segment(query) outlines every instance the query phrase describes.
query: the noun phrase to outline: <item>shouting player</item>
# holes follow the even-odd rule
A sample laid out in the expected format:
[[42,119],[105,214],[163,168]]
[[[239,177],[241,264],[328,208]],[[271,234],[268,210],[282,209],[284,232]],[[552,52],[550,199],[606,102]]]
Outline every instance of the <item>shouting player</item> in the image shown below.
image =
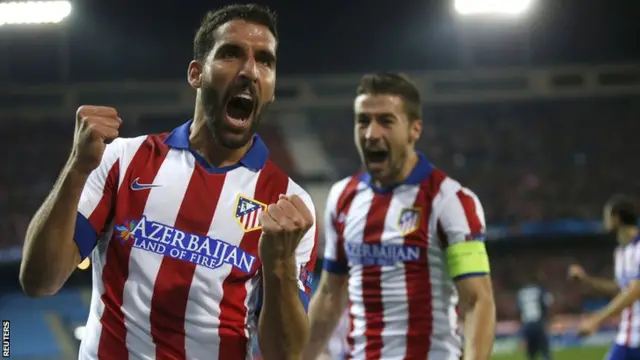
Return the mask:
[[607,360],[635,360],[640,359],[640,234],[638,226],[638,210],[632,199],[622,195],[615,195],[606,204],[604,208],[604,225],[606,230],[615,233],[618,244],[614,253],[615,280],[601,279],[589,277],[579,265],[573,265],[569,270],[569,276],[584,285],[592,289],[614,297],[607,306],[583,320],[579,327],[579,334],[585,336],[595,333],[606,320],[621,315],[618,335],[610,351]]
[[324,347],[342,313],[348,297],[350,325],[348,358],[367,360],[450,360],[459,359],[462,353],[463,340],[457,330],[458,312],[464,317],[464,353],[466,359],[486,360],[490,357],[494,336],[495,310],[484,239],[485,223],[483,209],[475,194],[432,165],[424,155],[414,150],[422,129],[420,94],[414,84],[401,74],[378,73],[364,76],[360,81],[355,102],[355,143],[367,171],[338,182],[332,187],[328,196],[325,218],[326,245],[324,269],[318,289],[310,305],[311,340],[305,352],[305,360],[312,360]]
[[93,292],[86,334],[79,352],[80,359],[209,359],[242,360],[249,357],[250,341],[256,325],[262,354],[266,360],[299,359],[308,337],[308,321],[305,312],[309,273],[315,262],[315,233],[313,205],[308,194],[269,161],[266,146],[255,133],[267,105],[274,100],[277,36],[274,13],[257,5],[232,5],[207,14],[194,40],[194,60],[188,65],[188,82],[197,92],[193,119],[168,133],[125,139],[117,137],[121,120],[113,107],[83,106],[78,109],[72,154],[54,188],[28,227],[20,278],[25,292],[33,296],[54,295],[81,261],[90,255],[93,265]]

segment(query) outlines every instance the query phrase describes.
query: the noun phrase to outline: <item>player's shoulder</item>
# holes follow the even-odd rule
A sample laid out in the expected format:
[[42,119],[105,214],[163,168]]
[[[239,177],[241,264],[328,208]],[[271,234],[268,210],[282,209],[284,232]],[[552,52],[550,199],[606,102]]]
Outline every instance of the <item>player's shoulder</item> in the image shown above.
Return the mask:
[[342,192],[350,185],[355,185],[356,186],[360,184],[361,182],[362,173],[357,173],[343,178],[333,183],[330,188],[330,192]]
[[424,181],[430,188],[434,189],[436,193],[436,197],[444,198],[448,198],[457,194],[461,190],[466,189],[461,182],[455,179],[441,169],[434,167],[431,173]]
[[363,173],[361,172],[345,177],[335,182],[330,186],[327,198],[328,203],[337,202],[341,195],[346,191],[357,191],[360,189],[367,188],[366,184],[362,182],[361,178]]
[[438,212],[449,208],[452,204],[456,204],[461,201],[467,203],[465,199],[472,200],[469,202],[473,203],[476,208],[481,207],[481,203],[479,198],[474,191],[467,187],[461,182],[457,180],[438,168],[434,168],[432,174],[425,180],[430,188],[435,189],[434,194],[432,194],[432,204],[434,211]]
[[463,183],[452,177],[442,170],[434,168],[431,174],[425,181],[431,184],[436,184],[435,188],[437,188],[437,197],[444,199],[446,199],[457,196],[461,192],[468,195],[472,196],[476,196],[474,192],[470,188],[466,187]]

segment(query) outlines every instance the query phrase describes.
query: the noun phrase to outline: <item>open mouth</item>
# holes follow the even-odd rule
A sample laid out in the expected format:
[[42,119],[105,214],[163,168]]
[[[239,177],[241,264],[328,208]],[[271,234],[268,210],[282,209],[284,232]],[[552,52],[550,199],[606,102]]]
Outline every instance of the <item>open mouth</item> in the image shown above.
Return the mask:
[[388,157],[388,152],[385,150],[366,150],[365,153],[366,159],[371,163],[381,163],[385,161]]
[[239,127],[243,127],[249,124],[249,120],[253,112],[255,103],[253,97],[248,92],[244,92],[236,95],[229,99],[226,105],[226,114],[229,121],[235,126]]

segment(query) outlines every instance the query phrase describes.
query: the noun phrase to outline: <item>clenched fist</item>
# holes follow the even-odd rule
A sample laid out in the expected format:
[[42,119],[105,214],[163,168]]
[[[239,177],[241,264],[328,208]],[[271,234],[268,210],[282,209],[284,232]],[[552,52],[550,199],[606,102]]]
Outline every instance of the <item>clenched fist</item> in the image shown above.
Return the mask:
[[85,105],[78,108],[76,115],[76,120],[73,149],[72,152],[72,164],[73,168],[84,173],[91,173],[100,163],[107,144],[119,136],[119,128],[122,122],[115,108],[109,107]]
[[259,245],[259,254],[262,261],[266,266],[282,261],[293,261],[296,249],[304,235],[312,227],[314,220],[311,211],[300,197],[296,195],[288,196],[280,195],[278,202],[268,206],[267,211],[262,212],[260,220],[262,225],[262,234]]
[[586,272],[580,265],[574,264],[569,267],[568,271],[568,275],[569,279],[574,280],[581,280],[585,278],[586,276]]

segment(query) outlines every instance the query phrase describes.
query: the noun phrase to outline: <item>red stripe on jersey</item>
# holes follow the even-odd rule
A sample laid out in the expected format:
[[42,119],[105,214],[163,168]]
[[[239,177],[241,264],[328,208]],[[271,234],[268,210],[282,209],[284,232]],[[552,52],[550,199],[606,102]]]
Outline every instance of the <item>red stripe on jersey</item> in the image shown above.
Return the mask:
[[119,178],[119,158],[113,164],[108,173],[103,189],[103,194],[96,207],[89,217],[88,219],[100,237],[103,231],[109,216],[112,214],[113,206],[116,202]]
[[435,170],[421,185],[413,207],[422,209],[421,220],[418,230],[405,236],[404,246],[419,246],[421,250],[419,261],[405,262],[405,278],[407,291],[408,311],[408,328],[406,338],[407,346],[404,360],[417,359],[427,359],[431,344],[431,337],[433,326],[432,292],[430,278],[430,265],[427,260],[429,225],[429,220],[431,216],[433,200],[440,190],[440,186],[446,177],[442,172]]
[[[126,331],[122,309],[124,286],[129,274],[129,260],[132,244],[131,240],[123,243],[112,237],[106,255],[106,263],[103,269],[102,278],[105,290],[101,298],[104,305],[104,310],[101,320],[102,328],[98,350],[98,359],[128,359],[128,351],[126,345]],[[136,220],[142,217],[149,193],[149,191],[132,191],[130,185],[136,177],[143,183],[153,183],[155,177],[168,152],[168,148],[163,142],[166,135],[150,136],[143,142],[133,158],[127,169],[118,193],[115,209],[114,223],[121,224],[126,220]]]
[[344,244],[344,239],[345,217],[348,213],[352,202],[357,193],[357,188],[360,182],[359,177],[354,175],[348,182],[338,199],[335,211],[335,217],[333,220],[333,225],[337,235],[336,252],[336,262],[345,264],[347,262]]
[[[220,303],[219,332],[220,343],[218,359],[244,359],[248,350],[248,339],[245,332],[247,317],[247,309],[245,301],[247,295],[246,284],[256,273],[260,266],[259,261],[254,272],[246,274],[234,267],[222,283],[223,295]],[[289,178],[269,160],[259,174],[255,190],[254,199],[265,204],[276,203],[280,194],[286,194]],[[261,231],[252,231],[244,234],[239,246],[242,250],[252,254],[258,254],[258,247]]]
[[[473,197],[468,195],[461,190],[459,190],[456,194],[464,210],[465,215],[470,231],[470,235],[475,235],[483,233],[483,228],[482,223],[479,218],[477,214],[476,208],[476,204]],[[469,238],[472,239],[472,237]]]
[[[173,360],[186,358],[185,339],[185,315],[192,281],[197,265],[193,263],[168,256],[164,256],[156,278],[151,304],[150,321],[152,338],[156,346],[156,360]],[[180,229],[185,232],[201,236],[206,236],[209,230],[225,180],[226,174],[210,174],[197,162],[190,180],[177,216],[174,227]]]
[[[380,359],[383,344],[382,337],[382,332],[384,328],[384,321],[383,316],[384,308],[382,296],[381,281],[381,267],[378,265],[362,265],[362,293],[365,312],[366,324],[365,336],[366,336],[365,356],[367,360],[371,360]],[[382,236],[384,229],[386,217],[393,196],[392,192],[383,194],[375,193],[370,205],[363,234],[363,243],[367,245],[380,245]]]

